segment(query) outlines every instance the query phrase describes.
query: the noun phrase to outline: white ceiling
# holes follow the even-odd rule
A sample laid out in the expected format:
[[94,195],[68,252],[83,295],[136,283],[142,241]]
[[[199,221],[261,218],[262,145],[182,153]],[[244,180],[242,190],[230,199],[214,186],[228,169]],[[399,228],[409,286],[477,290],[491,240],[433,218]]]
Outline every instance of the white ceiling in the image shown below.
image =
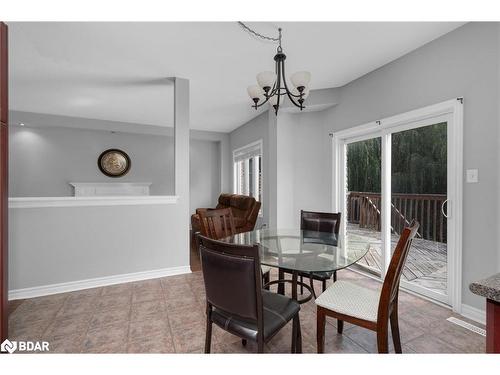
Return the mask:
[[[172,124],[172,86],[163,78],[175,76],[191,79],[191,128],[227,132],[236,128],[255,116],[246,92],[246,87],[255,83],[255,75],[262,70],[273,70],[275,44],[257,39],[246,32],[236,23],[50,23],[10,23],[10,108],[15,110],[167,126]],[[283,26],[283,49],[287,56],[286,69],[289,74],[299,70],[309,70],[312,74],[311,88],[315,89],[341,86],[393,60],[458,27],[464,23],[358,23],[312,23],[308,22],[278,23],[262,23],[250,22],[250,26],[262,34],[274,36],[278,25]]]

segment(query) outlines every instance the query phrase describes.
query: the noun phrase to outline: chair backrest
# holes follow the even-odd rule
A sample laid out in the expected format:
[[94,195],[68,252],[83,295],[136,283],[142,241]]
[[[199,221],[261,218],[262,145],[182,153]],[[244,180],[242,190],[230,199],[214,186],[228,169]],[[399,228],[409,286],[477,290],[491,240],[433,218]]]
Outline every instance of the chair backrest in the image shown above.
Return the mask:
[[234,222],[234,219],[230,208],[221,209],[209,210],[200,213],[200,231],[202,235],[212,239],[216,239],[216,240],[233,235],[236,233]]
[[301,230],[316,231],[333,233],[338,235],[340,227],[341,213],[314,212],[301,210]]
[[412,242],[419,228],[419,223],[415,220],[413,220],[409,227],[405,227],[401,235],[394,251],[384,281],[379,302],[378,315],[378,320],[388,318],[390,311],[390,306],[395,302],[397,303],[401,274],[404,268],[408,253],[411,247]]
[[338,236],[340,224],[341,213],[310,212],[301,210],[301,228],[304,243],[317,243],[337,246],[338,242]]
[[239,245],[213,240],[199,234],[198,240],[200,251],[201,262],[205,286],[207,303],[226,312],[245,318],[262,321],[262,286],[258,245]]
[[224,208],[230,208],[235,220],[235,226],[237,230],[244,226],[245,231],[253,230],[261,206],[261,202],[259,202],[253,197],[245,195],[222,193],[218,199],[217,209]]

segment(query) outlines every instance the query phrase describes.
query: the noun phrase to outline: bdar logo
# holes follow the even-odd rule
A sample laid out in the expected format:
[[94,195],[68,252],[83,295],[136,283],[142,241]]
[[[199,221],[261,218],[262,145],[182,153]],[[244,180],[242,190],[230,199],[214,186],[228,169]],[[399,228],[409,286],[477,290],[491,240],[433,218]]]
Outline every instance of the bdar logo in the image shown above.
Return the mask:
[[17,343],[16,341],[12,342],[7,339],[0,345],[0,351],[4,352],[8,352],[12,354],[12,353],[16,351],[17,347]]

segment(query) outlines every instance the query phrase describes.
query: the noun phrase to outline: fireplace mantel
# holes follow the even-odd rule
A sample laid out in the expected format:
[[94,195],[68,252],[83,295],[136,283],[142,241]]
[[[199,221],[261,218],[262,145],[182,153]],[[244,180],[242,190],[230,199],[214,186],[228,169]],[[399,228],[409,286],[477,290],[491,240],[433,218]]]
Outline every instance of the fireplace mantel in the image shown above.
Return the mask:
[[114,196],[150,196],[150,190],[151,182],[108,182],[110,183],[102,182],[93,183],[85,182],[70,182],[69,184],[74,187],[74,197],[81,197]]

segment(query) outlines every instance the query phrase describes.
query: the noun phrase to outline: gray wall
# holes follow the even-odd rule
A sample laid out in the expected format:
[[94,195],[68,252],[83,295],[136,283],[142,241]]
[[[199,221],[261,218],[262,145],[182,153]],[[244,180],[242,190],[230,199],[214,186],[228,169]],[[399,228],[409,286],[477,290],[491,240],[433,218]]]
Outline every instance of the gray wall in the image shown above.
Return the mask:
[[[30,127],[10,126],[10,197],[72,196],[73,192],[69,182],[152,182],[150,195],[174,195],[174,152],[173,137],[162,135],[135,134],[122,132],[113,134],[107,131],[89,130],[58,127]],[[213,206],[221,189],[220,152],[220,142],[208,140],[190,139],[190,213],[197,207]],[[132,166],[128,174],[120,178],[111,178],[104,175],[98,170],[96,161],[99,154],[107,148],[119,148],[125,150],[131,158]]]
[[63,207],[9,208],[9,290],[16,290],[35,287],[34,292],[42,292],[47,285],[65,283],[67,288],[71,288],[77,283],[83,280],[128,274],[133,276],[145,271],[156,271],[166,274],[170,272],[189,272],[189,93],[189,81],[182,79],[176,79],[175,90],[175,194],[179,197],[177,202],[169,204],[145,204],[116,206],[76,207]]
[[217,204],[217,199],[221,191],[220,176],[221,171],[220,164],[220,142],[196,140],[191,139],[190,146],[190,213],[195,212],[196,208],[203,207],[213,207]]
[[[469,283],[499,271],[498,262],[499,242],[494,227],[498,228],[498,175],[499,171],[498,150],[499,27],[498,23],[469,23],[458,29],[349,84],[342,88],[340,104],[329,111],[325,125],[325,132],[343,129],[461,96],[465,97],[464,114],[464,168],[479,168],[480,181],[476,184],[464,184],[463,221],[463,303],[484,309],[484,299],[473,295],[468,288]],[[329,154],[328,161],[333,160]]]
[[295,115],[298,119],[293,130],[294,150],[294,173],[293,177],[294,189],[294,212],[293,217],[295,226],[298,227],[300,222],[300,210],[321,211],[327,211],[330,209],[331,183],[331,164],[325,155],[328,155],[330,147],[328,134],[323,131],[326,112],[314,112]]
[[[468,287],[470,282],[490,275],[500,270],[499,239],[499,220],[500,201],[498,197],[500,157],[498,150],[500,135],[499,130],[499,23],[469,23],[376,70],[338,89],[334,89],[337,93],[337,105],[322,112],[297,114],[300,120],[290,122],[289,133],[284,139],[293,139],[295,152],[294,165],[293,204],[295,215],[300,208],[331,209],[331,174],[332,166],[331,143],[328,133],[366,123],[461,96],[465,97],[464,114],[464,168],[478,168],[480,179],[478,184],[464,184],[462,303],[484,310],[484,299],[470,293]],[[230,134],[238,143],[266,135],[264,114]],[[278,135],[285,130],[286,115],[278,115]],[[279,161],[284,159],[277,155],[277,169],[280,165]],[[270,142],[283,143],[272,138]],[[273,186],[263,185],[269,190]]]
[[[72,196],[73,192],[69,182],[152,182],[150,195],[174,195],[174,146],[173,137],[153,135],[122,133],[113,133],[105,131],[63,128],[59,127],[29,127],[11,126],[9,138],[10,146],[10,193],[11,197],[62,196]],[[118,148],[127,152],[131,159],[131,169],[125,176],[118,178],[108,177],[101,173],[97,166],[97,159],[101,152],[109,148]]]
[[[271,161],[276,148],[276,140],[275,136],[270,135],[270,130],[274,130],[273,125],[273,119],[274,115],[266,111],[261,114],[252,120],[231,132],[229,136],[229,149],[231,170],[232,172],[232,151],[261,139],[263,140],[263,192],[262,203],[263,217],[258,220],[257,225],[259,226],[263,223],[269,224],[272,214],[269,202],[272,202],[271,196],[273,195],[272,188],[273,184],[271,180],[276,176],[275,169]],[[231,172],[231,183],[230,187],[232,193],[233,185],[233,176]]]

